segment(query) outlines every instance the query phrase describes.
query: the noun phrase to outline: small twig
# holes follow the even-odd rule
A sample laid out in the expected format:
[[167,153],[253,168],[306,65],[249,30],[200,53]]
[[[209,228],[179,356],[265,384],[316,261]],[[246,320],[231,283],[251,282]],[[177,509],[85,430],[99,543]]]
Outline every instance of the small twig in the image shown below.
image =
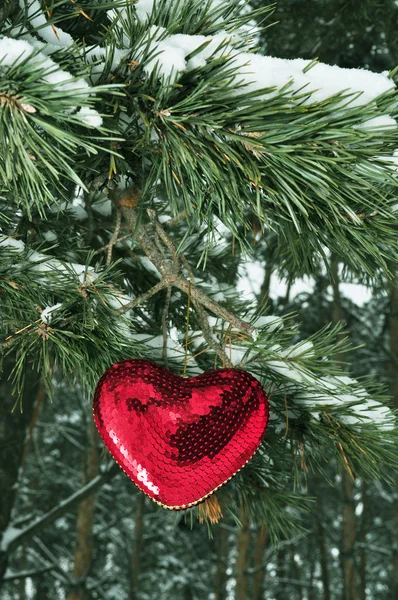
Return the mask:
[[[227,321],[235,328],[246,333],[252,337],[255,331],[254,327],[242,320],[202,292],[194,285],[193,280],[192,272],[186,260],[182,257],[178,255],[174,245],[156,218],[156,214],[153,210],[149,210],[148,215],[155,227],[156,232],[170,252],[173,259],[173,269],[170,273],[170,266],[164,263],[164,259],[156,244],[153,240],[148,227],[141,225],[137,234],[137,240],[150,260],[163,276],[167,283],[163,281],[156,285],[148,292],[117,311],[120,313],[135,307],[139,303],[144,301],[161,289],[170,285],[173,285],[188,294],[191,289],[192,301],[205,307],[209,310]],[[137,220],[134,207],[123,207],[123,213],[129,225],[134,229],[137,227]],[[187,268],[191,281],[176,275],[180,270],[179,261]]]
[[127,304],[120,308],[115,311],[118,314],[122,314],[130,310],[143,303],[158,292],[166,287],[168,287],[172,284],[169,280],[164,279],[158,283],[147,291]]
[[106,264],[109,265],[111,261],[112,257],[112,253],[113,247],[116,244],[118,236],[120,231],[121,223],[121,219],[122,215],[120,210],[118,210],[116,216],[116,221],[115,228],[110,241],[108,245]]
[[286,416],[286,432],[284,437],[286,438],[288,434],[289,426],[288,406],[287,403],[286,386],[284,383],[284,400]]
[[189,333],[189,317],[190,313],[191,293],[191,283],[189,280],[188,299],[187,305],[186,320],[186,325],[185,344],[184,365],[183,374],[184,378],[186,375],[187,363],[188,351],[189,339],[188,341]]
[[87,484],[75,492],[49,511],[35,520],[9,541],[6,547],[6,552],[11,552],[24,542],[32,538],[39,531],[53,522],[58,518],[74,507],[83,500],[95,493],[97,489],[109,481],[119,472],[119,466],[115,463],[110,463],[102,473],[98,475]]
[[171,295],[172,289],[170,285],[167,289],[165,303],[162,314],[162,324],[163,342],[163,346],[162,357],[166,364],[167,364],[167,321]]
[[47,566],[37,569],[28,570],[15,573],[10,573],[9,575],[5,574],[3,577],[3,582],[7,582],[12,581],[18,579],[33,578],[43,574],[56,568],[56,565],[52,564],[52,565]]
[[184,211],[183,210],[180,214],[175,217],[165,222],[165,226],[166,224],[168,228],[173,226],[186,217],[186,212]]
[[[242,320],[212,299],[193,285],[191,287],[191,293],[193,300],[201,304],[214,313],[230,323],[234,327],[249,334],[252,338],[255,328],[248,323]],[[174,280],[174,285],[184,292],[188,293],[189,287],[189,282],[179,277]]]
[[233,366],[231,361],[228,358],[228,357],[221,347],[215,342],[212,336],[212,331],[208,321],[207,315],[204,309],[200,304],[195,302],[194,305],[195,309],[198,314],[200,321],[204,339],[209,347],[214,350],[216,354],[226,366],[230,368]]
[[194,285],[195,282],[195,279],[193,273],[193,272],[185,256],[181,255],[180,254],[180,259],[188,274],[188,277]]
[[338,442],[338,446],[340,450],[347,470],[353,482],[355,479],[354,475],[349,464],[349,462],[346,456],[342,445],[341,442]]
[[152,209],[148,209],[147,213],[152,222],[155,227],[156,232],[163,242],[169,251],[172,257],[173,261],[173,271],[176,276],[180,270],[179,261],[179,257],[176,249],[173,243],[167,235],[159,221],[157,219],[155,211]]
[[[116,240],[115,244],[124,241],[132,236],[132,234],[131,232],[127,234],[120,237]],[[108,250],[110,243],[109,241],[109,243],[95,251],[95,255]]]
[[14,336],[9,336],[7,339],[1,342],[0,343],[0,348],[6,348],[12,345],[16,339]]

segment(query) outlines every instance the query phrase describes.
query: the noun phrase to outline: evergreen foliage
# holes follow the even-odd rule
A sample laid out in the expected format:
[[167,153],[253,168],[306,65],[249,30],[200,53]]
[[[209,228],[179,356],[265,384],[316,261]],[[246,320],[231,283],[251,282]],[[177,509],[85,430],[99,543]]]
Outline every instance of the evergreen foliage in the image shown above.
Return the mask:
[[[270,397],[271,419],[264,442],[252,461],[217,494],[224,513],[240,524],[248,513],[256,524],[266,524],[272,541],[301,531],[299,519],[316,475],[324,482],[336,478],[336,464],[364,479],[392,481],[397,462],[396,418],[384,391],[365,370],[357,369],[349,379],[341,362],[342,352],[354,352],[339,326],[322,317],[314,328],[317,304],[310,319],[303,316],[304,337],[297,324],[297,304],[287,311],[260,298],[248,300],[235,289],[243,266],[271,256],[273,269],[292,280],[304,274],[330,277],[330,258],[338,256],[352,276],[383,283],[397,258],[396,151],[398,147],[397,97],[392,78],[363,79],[363,87],[326,88],[322,98],[312,84],[253,85],[247,62],[256,53],[270,6],[244,11],[240,0],[229,2],[186,0],[129,3],[12,1],[0,10],[0,250],[1,344],[5,361],[10,361],[15,407],[20,406],[29,364],[50,398],[54,394],[52,423],[61,423],[64,407],[79,401],[84,419],[97,380],[109,365],[132,356],[155,359],[180,374],[184,356],[188,294],[191,300],[187,352],[188,375],[224,365],[246,369],[259,378]],[[120,543],[108,535],[107,506],[113,506],[113,491],[104,488],[100,535],[113,547]],[[184,516],[193,536],[202,536],[194,507]],[[61,424],[55,429],[76,448],[85,443]],[[57,456],[58,437],[51,431],[42,444]],[[317,65],[307,61],[300,71],[310,78]],[[72,467],[69,491],[76,488],[77,475]],[[361,361],[371,350],[354,350]],[[372,89],[376,80],[384,88],[380,94]],[[105,556],[98,557],[98,573],[104,566]],[[29,502],[28,494],[20,496],[21,507]],[[154,519],[163,520],[151,505]],[[132,488],[122,487],[121,498]]]

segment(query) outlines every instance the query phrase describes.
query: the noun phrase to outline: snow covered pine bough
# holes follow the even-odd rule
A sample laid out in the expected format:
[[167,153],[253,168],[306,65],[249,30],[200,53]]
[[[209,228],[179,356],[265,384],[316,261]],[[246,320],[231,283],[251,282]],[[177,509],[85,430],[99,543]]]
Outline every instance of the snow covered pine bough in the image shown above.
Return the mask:
[[[274,536],[296,525],[308,467],[322,469],[325,460],[337,459],[345,469],[360,476],[383,477],[383,466],[396,464],[393,448],[396,438],[396,419],[375,382],[350,379],[335,360],[348,346],[336,324],[302,340],[291,316],[269,315],[262,299],[241,295],[235,287],[241,272],[272,239],[276,271],[292,279],[311,273],[334,255],[355,276],[384,279],[397,258],[396,168],[398,143],[397,100],[393,74],[345,69],[300,59],[284,60],[256,53],[258,30],[271,11],[267,7],[250,12],[241,0],[140,0],[136,2],[58,2],[53,5],[37,0],[11,0],[0,7],[0,218],[1,351],[12,364],[11,373],[16,403],[22,392],[27,364],[35,369],[50,395],[62,379],[92,395],[101,375],[94,402],[95,420],[109,450],[137,485],[154,500],[167,507],[199,511],[200,519],[217,520],[223,510],[237,514],[239,507],[266,523]],[[206,509],[201,502],[210,496]]]

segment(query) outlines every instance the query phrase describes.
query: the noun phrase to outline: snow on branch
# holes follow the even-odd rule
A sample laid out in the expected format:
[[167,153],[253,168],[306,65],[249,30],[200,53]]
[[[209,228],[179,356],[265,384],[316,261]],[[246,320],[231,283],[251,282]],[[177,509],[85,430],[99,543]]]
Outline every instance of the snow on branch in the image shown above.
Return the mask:
[[[69,95],[72,91],[74,96],[78,98],[79,104],[82,99],[87,100],[94,91],[83,78],[77,78],[63,69],[55,62],[41,51],[44,45],[34,40],[29,41],[0,36],[0,63],[3,69],[6,67],[13,68],[27,61],[32,67],[32,69],[40,71],[40,78],[42,82],[51,86],[58,92],[64,92]],[[83,106],[73,117],[87,126],[92,127],[100,127],[102,124],[102,118],[96,110],[85,106]],[[36,112],[36,107],[29,107],[30,111],[22,104],[21,106],[28,112]],[[75,107],[68,106],[67,111],[70,115]]]
[[26,11],[30,24],[37,29],[37,33],[44,41],[61,48],[71,46],[74,41],[71,35],[63,31],[63,30],[48,22],[41,8],[39,0],[19,0],[19,4],[22,9]]
[[4,532],[1,546],[1,550],[5,552],[10,552],[14,550],[26,541],[32,538],[39,531],[44,527],[50,524],[60,517],[66,512],[94,493],[101,487],[108,482],[120,471],[120,467],[115,463],[112,462],[106,469],[106,470],[98,475],[92,480],[42,516],[38,518],[25,528],[21,530],[12,528]]
[[[344,92],[351,94],[350,106],[360,106],[372,101],[383,93],[394,89],[394,83],[385,73],[379,74],[363,69],[348,69],[298,58],[291,60],[262,55],[240,50],[245,41],[238,31],[232,34],[221,29],[216,35],[208,35],[168,34],[167,29],[158,25],[156,5],[152,0],[139,0],[135,5],[136,16],[138,20],[147,21],[149,26],[145,37],[142,41],[141,54],[153,56],[146,63],[144,68],[148,74],[156,68],[161,76],[177,80],[182,72],[205,66],[207,61],[222,57],[229,57],[231,61],[230,66],[237,69],[236,84],[245,83],[239,90],[244,93],[256,90],[264,90],[264,98],[278,94],[280,89],[288,85],[291,93],[300,91],[311,92],[311,96],[306,102],[320,102],[337,94]],[[391,118],[384,123],[379,119],[376,126],[396,124]],[[119,19],[119,13],[109,11],[110,18]],[[117,20],[117,27],[123,26],[123,21]],[[127,40],[129,36],[123,36],[123,41]],[[139,52],[135,59],[140,60]]]

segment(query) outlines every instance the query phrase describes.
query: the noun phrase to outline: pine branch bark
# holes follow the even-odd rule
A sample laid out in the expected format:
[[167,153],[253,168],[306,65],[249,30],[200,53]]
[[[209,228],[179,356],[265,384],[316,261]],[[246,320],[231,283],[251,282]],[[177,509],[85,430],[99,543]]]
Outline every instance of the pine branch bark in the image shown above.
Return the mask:
[[6,549],[8,553],[12,552],[24,542],[30,539],[45,527],[49,525],[68,511],[76,506],[83,500],[89,497],[121,471],[120,468],[116,463],[111,463],[104,472],[98,474],[95,478],[54,507],[49,511],[34,521],[11,540]]

